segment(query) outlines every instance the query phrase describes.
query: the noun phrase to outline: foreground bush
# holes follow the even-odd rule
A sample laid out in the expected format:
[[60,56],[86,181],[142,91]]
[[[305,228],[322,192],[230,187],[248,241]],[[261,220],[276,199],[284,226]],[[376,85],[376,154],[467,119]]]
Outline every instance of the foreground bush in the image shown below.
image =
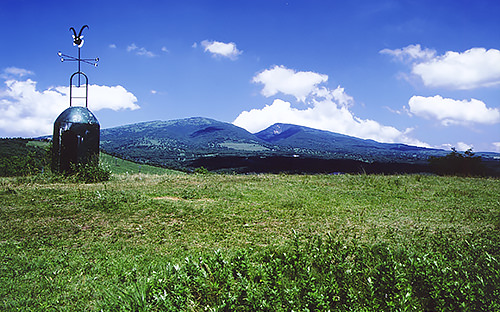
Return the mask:
[[330,237],[326,239],[315,237],[302,241],[297,238],[282,248],[273,248],[256,254],[250,250],[243,250],[230,255],[218,251],[212,254],[199,257],[187,257],[182,265],[166,264],[146,278],[134,280],[133,284],[118,286],[108,291],[102,310],[123,311],[293,311],[500,311],[500,246],[498,234],[477,236],[470,235],[458,240],[439,232],[426,244],[394,249],[385,244],[363,245],[354,241],[344,242]]
[[77,182],[92,183],[97,183],[102,182],[109,181],[111,175],[111,171],[107,168],[100,164],[98,160],[97,161],[84,164],[78,164],[77,166],[73,166],[73,170],[68,176],[73,179]]

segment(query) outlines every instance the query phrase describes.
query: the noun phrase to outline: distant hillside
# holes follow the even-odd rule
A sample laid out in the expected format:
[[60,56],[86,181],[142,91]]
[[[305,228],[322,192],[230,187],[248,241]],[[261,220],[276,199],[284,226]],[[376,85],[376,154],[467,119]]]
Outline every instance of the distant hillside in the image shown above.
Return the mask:
[[145,122],[101,130],[101,146],[106,152],[126,159],[178,169],[191,170],[202,166],[210,170],[242,172],[333,172],[337,171],[348,172],[418,172],[426,170],[428,156],[446,155],[444,150],[429,149],[401,144],[387,144],[291,124],[276,124],[260,132],[253,134],[235,125],[206,118],[196,117],[178,120]]
[[441,150],[431,149],[401,144],[393,144],[381,143],[371,140],[366,140],[327,131],[289,124],[285,124],[277,123],[262,131],[254,135],[267,142],[280,146],[281,149],[296,152],[296,154],[315,155],[322,158],[335,159],[349,159],[370,162],[408,162],[412,163],[425,160],[431,155],[440,155],[446,152]]
[[183,168],[190,167],[186,164],[201,157],[248,154],[266,152],[271,150],[272,146],[245,130],[231,124],[205,118],[189,118],[180,120],[166,121],[156,121],[140,123],[101,130],[101,147],[110,154],[141,162],[150,163],[176,168]]

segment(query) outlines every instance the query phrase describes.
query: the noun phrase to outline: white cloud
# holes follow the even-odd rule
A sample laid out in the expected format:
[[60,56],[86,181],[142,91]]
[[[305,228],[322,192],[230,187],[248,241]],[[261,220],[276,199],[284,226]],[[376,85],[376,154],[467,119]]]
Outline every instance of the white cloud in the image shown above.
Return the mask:
[[[230,43],[226,43],[215,41],[211,41],[205,40],[200,43],[205,48],[205,52],[210,52],[214,56],[226,57],[232,60],[236,60],[239,55],[242,54],[242,51],[238,50],[235,43],[231,42]],[[194,44],[193,47],[197,47]]]
[[[55,87],[40,91],[36,89],[36,82],[30,79],[23,81],[13,79],[5,81],[6,88],[0,91],[0,134],[7,136],[35,136],[48,134],[52,133],[53,124],[58,115],[69,106],[69,98],[68,100],[69,87]],[[109,86],[89,85],[89,109],[96,111],[107,108],[114,110],[129,109],[134,110],[139,108],[136,97],[121,86]],[[74,92],[82,91],[77,89]]]
[[494,150],[497,152],[500,152],[500,142],[493,142],[492,145],[494,146]]
[[423,49],[418,44],[395,50],[384,49],[379,53],[391,55],[397,60],[404,62],[411,62],[412,74],[421,79],[425,86],[436,88],[443,88],[465,90],[500,85],[500,51],[495,49],[473,48],[463,52],[448,51],[443,55],[436,56],[436,51],[429,49]]
[[422,146],[428,146],[427,144],[411,138],[406,135],[410,130],[402,132],[393,127],[382,125],[374,120],[358,118],[352,114],[347,107],[340,107],[334,101],[327,100],[316,102],[314,106],[306,109],[301,109],[293,108],[290,103],[277,98],[271,105],[267,105],[261,109],[254,109],[242,112],[232,123],[251,132],[257,132],[266,128],[275,123],[289,123],[353,136],[366,139],[372,139],[380,142],[395,143],[404,143]]
[[305,102],[307,96],[317,89],[317,85],[328,80],[328,76],[312,72],[307,72],[301,71],[297,72],[293,69],[289,69],[283,66],[274,66],[273,68],[264,70],[255,76],[252,81],[255,83],[261,83],[265,85],[261,92],[265,96],[267,97],[275,95],[279,92],[289,95],[293,95],[299,101]]
[[474,48],[461,53],[449,51],[442,56],[437,57],[425,62],[417,64],[413,67],[412,72],[420,77],[426,86],[433,87],[442,87],[454,89],[472,89],[482,87],[487,87],[500,84],[500,51],[495,49]]
[[10,77],[17,77],[15,78],[21,77],[34,75],[35,74],[31,71],[25,69],[14,67],[9,67],[4,69],[2,74],[0,76],[2,78],[7,79]]
[[409,103],[410,112],[420,117],[429,118],[440,120],[443,125],[476,123],[487,124],[500,123],[500,110],[496,108],[488,108],[485,103],[477,99],[465,100],[461,101],[442,97],[437,95],[433,97],[414,96],[410,98]]
[[437,51],[430,49],[424,49],[423,51],[419,43],[415,45],[410,45],[404,48],[391,50],[392,49],[384,49],[379,52],[382,54],[386,54],[391,56],[395,58],[397,61],[403,61],[426,60],[430,59],[434,57]]
[[462,142],[458,142],[456,148],[459,151],[466,151],[470,149],[473,149],[473,145],[470,145],[466,143]]
[[455,144],[447,143],[432,147],[434,148],[446,150],[450,150],[455,149],[458,151],[466,151],[470,149],[474,149],[474,147],[473,145],[462,142],[458,142]]
[[114,49],[117,48],[116,44],[111,44],[107,47]]
[[134,43],[130,44],[132,45],[127,46],[127,52],[130,52],[138,49],[138,46]]
[[169,51],[167,47],[163,46],[161,49],[162,52],[168,53]]
[[333,90],[323,86],[317,87],[321,83],[327,81],[328,76],[310,72],[297,72],[279,65],[273,68],[262,72],[255,76],[254,81],[265,84],[262,93],[266,96],[272,96],[279,92],[296,97],[298,101],[304,101],[308,98],[307,107],[302,109],[294,108],[291,103],[280,99],[275,99],[271,105],[267,105],[261,109],[254,109],[240,113],[232,123],[253,132],[257,132],[277,123],[289,123],[369,139],[390,143],[405,143],[422,146],[429,146],[424,143],[406,136],[412,129],[408,129],[403,132],[391,126],[385,126],[373,120],[357,118],[349,109],[354,103],[353,98],[347,94],[340,86]]
[[143,47],[139,47],[134,43],[130,44],[132,45],[127,46],[127,52],[136,52],[134,53],[141,56],[152,57],[156,57],[157,55]]

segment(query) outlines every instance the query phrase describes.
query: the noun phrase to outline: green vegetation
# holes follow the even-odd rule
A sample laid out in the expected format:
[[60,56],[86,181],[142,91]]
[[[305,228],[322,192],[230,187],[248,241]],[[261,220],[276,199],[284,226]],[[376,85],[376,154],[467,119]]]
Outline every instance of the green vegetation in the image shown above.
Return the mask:
[[48,143],[31,141],[27,139],[17,138],[19,139],[0,139],[0,176],[8,176],[31,175],[38,174],[50,168],[50,155],[48,151]]
[[498,311],[500,303],[500,180],[491,178],[444,177],[417,175],[393,176],[363,175],[238,175],[192,174],[147,175],[113,175],[109,182],[88,184],[39,180],[20,177],[0,178],[0,310],[117,311],[313,311]]
[[40,141],[18,138],[20,139],[0,139],[0,176],[31,176],[27,179],[33,179],[47,181],[96,183],[109,180],[111,174],[133,174],[137,173],[154,174],[162,174],[173,173],[180,174],[176,171],[148,165],[143,165],[117,158],[101,152],[98,166],[92,165],[82,165],[72,169],[73,173],[65,177],[58,174],[53,174],[50,170],[50,143],[45,141]]
[[442,175],[449,175],[472,176],[483,176],[486,172],[486,168],[482,161],[481,157],[477,156],[473,153],[472,148],[462,153],[458,152],[455,148],[452,148],[452,152],[445,156],[439,157],[430,157],[429,162],[431,167],[435,173]]
[[[203,166],[210,170],[218,170],[225,173],[230,172],[249,173],[258,172],[272,172],[276,162],[282,162],[283,157],[299,157],[307,163],[295,163],[286,169],[280,168],[279,171],[308,173],[343,172],[357,173],[359,168],[369,166],[375,168],[367,172],[428,172],[427,161],[429,156],[441,156],[446,154],[441,150],[429,149],[401,144],[387,144],[290,124],[276,124],[254,135],[232,124],[205,118],[196,117],[169,121],[153,121],[127,125],[101,130],[101,147],[109,154],[118,156],[125,159],[191,172],[197,168]],[[319,160],[348,160],[357,162],[356,169],[334,165],[335,169],[312,165]],[[403,164],[404,168],[394,169],[394,164]],[[241,158],[243,163],[235,162],[233,158]],[[249,168],[245,163],[250,163],[256,165]],[[211,167],[205,162],[211,162]]]
[[144,164],[140,164],[109,155],[105,153],[101,152],[100,155],[100,162],[104,167],[109,169],[112,173],[117,174],[137,174],[141,173],[146,174],[155,174],[159,175],[166,174],[180,174],[181,172],[177,171],[154,166]]
[[86,183],[96,183],[108,181],[110,179],[112,172],[107,168],[100,163],[98,155],[93,162],[92,160],[88,163],[79,164],[71,166],[71,174],[67,174],[66,179],[73,179],[74,181]]

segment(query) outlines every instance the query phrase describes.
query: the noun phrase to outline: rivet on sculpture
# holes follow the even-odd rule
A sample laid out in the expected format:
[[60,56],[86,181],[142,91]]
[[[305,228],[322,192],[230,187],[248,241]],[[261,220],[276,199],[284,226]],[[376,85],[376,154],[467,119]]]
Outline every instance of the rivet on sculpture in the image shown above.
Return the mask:
[[[73,33],[73,44],[78,47],[78,56],[77,58],[57,52],[62,61],[76,61],[78,64],[78,71],[72,74],[70,78],[70,86],[69,107],[58,116],[54,123],[52,155],[52,171],[71,173],[76,166],[88,164],[97,167],[99,158],[100,126],[98,120],[88,108],[88,78],[80,69],[81,62],[97,66],[98,58],[92,59],[82,59],[80,56],[80,50],[83,45],[83,39],[82,31],[89,26],[84,25],[77,34],[73,27],[69,28]],[[86,106],[73,106],[73,99],[84,100]],[[74,87],[80,92],[76,96],[73,92]],[[76,88],[72,80],[77,77]],[[81,78],[85,79],[83,88],[81,84]],[[82,87],[84,90],[84,94],[79,94],[82,93]]]

